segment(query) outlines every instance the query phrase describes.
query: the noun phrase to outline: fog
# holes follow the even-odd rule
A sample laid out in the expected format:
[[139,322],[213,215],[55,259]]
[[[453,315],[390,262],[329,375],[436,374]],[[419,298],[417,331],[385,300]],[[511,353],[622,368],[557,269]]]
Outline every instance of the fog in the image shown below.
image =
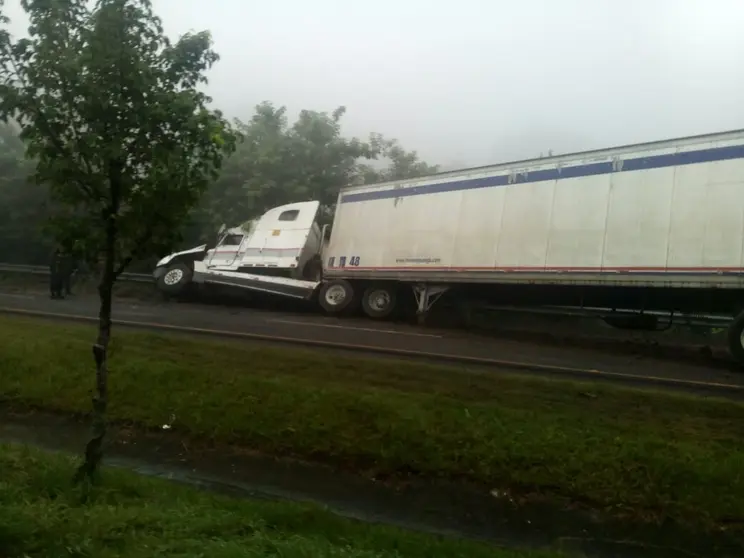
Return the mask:
[[217,105],[232,116],[249,119],[254,105],[264,100],[287,106],[293,114],[304,108],[329,111],[339,105],[346,105],[345,133],[362,137],[373,131],[398,139],[409,149],[417,149],[426,160],[446,167],[472,165],[572,151],[739,128],[744,128],[744,7],[742,0],[445,0],[378,0],[374,3],[343,0],[265,0],[153,0],[169,34],[174,36],[192,30],[210,29],[221,60],[211,73],[209,91]]

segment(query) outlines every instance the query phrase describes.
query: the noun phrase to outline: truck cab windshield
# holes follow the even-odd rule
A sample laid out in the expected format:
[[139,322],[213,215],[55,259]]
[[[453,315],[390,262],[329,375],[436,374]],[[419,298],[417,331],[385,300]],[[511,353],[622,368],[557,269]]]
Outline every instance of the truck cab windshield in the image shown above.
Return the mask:
[[238,246],[242,243],[243,235],[237,234],[227,234],[222,240],[220,244],[222,246]]

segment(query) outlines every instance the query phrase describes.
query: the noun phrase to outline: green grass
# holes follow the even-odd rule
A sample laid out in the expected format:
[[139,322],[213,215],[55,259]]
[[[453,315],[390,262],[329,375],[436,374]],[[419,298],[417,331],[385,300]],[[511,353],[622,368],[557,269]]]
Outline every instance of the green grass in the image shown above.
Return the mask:
[[[115,334],[110,379],[111,417],[159,427],[175,414],[174,429],[185,434],[210,437],[218,442],[240,444],[274,455],[292,454],[349,468],[374,470],[378,474],[412,474],[463,478],[516,493],[564,498],[641,520],[675,519],[704,529],[724,524],[741,528],[744,519],[744,405],[735,402],[611,387],[484,373],[391,360],[355,359],[328,353],[117,330]],[[93,328],[2,316],[0,320],[0,397],[14,402],[73,412],[88,411],[93,375],[90,350]]]
[[280,557],[285,558],[384,558],[388,557],[455,558],[556,558],[561,555],[550,552],[503,550],[477,543],[424,535],[387,527],[375,526],[342,519],[320,508],[304,505],[247,501],[215,496],[164,481],[144,478],[124,471],[106,469],[104,483],[88,493],[85,500],[81,489],[71,487],[70,478],[75,463],[69,457],[44,453],[15,445],[0,445],[0,556],[36,557],[151,558],[158,556],[175,556],[182,558]]

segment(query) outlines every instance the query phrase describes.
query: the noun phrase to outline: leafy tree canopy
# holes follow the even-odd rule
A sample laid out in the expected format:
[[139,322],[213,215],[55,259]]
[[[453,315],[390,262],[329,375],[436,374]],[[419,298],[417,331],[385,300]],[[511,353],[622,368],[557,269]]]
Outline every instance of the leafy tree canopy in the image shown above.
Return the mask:
[[275,206],[298,201],[317,200],[321,202],[325,220],[329,221],[340,189],[350,185],[416,177],[437,172],[438,168],[421,161],[416,152],[406,152],[396,140],[389,140],[378,134],[371,134],[367,141],[343,136],[341,127],[346,108],[341,106],[330,113],[307,110],[301,111],[296,121],[290,125],[285,107],[275,107],[270,101],[257,105],[253,118],[249,122],[238,124],[244,140],[228,161],[220,178],[210,191],[202,208],[201,221],[213,227],[221,223],[235,224],[258,215]]
[[[144,260],[165,255],[181,235],[185,246],[212,237],[219,223],[239,224],[274,206],[309,199],[320,199],[328,223],[340,187],[420,176],[438,171],[394,140],[373,133],[367,140],[345,137],[341,130],[345,107],[329,112],[305,110],[291,123],[286,109],[265,101],[256,107],[252,119],[229,127],[220,113],[208,111],[209,98],[201,92],[205,70],[216,60],[207,33],[189,34],[173,45],[165,38],[148,2],[113,0],[95,3],[70,0],[27,0],[24,4],[32,18],[30,39],[15,41],[4,31],[0,36],[2,47],[2,114],[19,119],[31,159],[24,163],[21,143],[9,128],[9,139],[20,150],[0,172],[8,187],[0,186],[0,202],[18,219],[0,221],[0,233],[15,242],[0,249],[0,261],[44,262],[46,248],[39,230],[49,214],[51,236],[67,244],[75,242],[93,259],[99,259],[105,248],[102,228],[96,226],[108,200],[108,162],[120,162],[123,187],[118,195],[116,269],[133,259],[149,271],[150,267]],[[210,153],[222,158],[236,146],[236,133],[245,139],[224,163],[218,180],[209,184],[218,166],[210,161]],[[123,10],[128,23],[116,30],[116,10]],[[29,164],[37,164],[34,184],[26,182]],[[205,131],[210,125],[223,134],[224,144]],[[117,67],[123,86],[116,85],[112,69]]]
[[[52,200],[61,209],[53,228],[59,241],[76,241],[86,256],[101,261],[99,331],[93,350],[96,366],[96,393],[93,403],[95,427],[77,478],[92,478],[101,460],[108,387],[107,351],[111,332],[112,287],[117,277],[133,259],[169,250],[184,219],[219,172],[223,157],[233,150],[237,136],[219,112],[208,109],[209,98],[198,88],[206,82],[205,73],[217,59],[208,32],[187,34],[173,44],[166,36],[148,0],[21,0],[30,21],[29,37],[15,40],[4,27],[0,32],[0,118],[19,123],[27,156],[34,160],[33,178],[49,188]],[[2,15],[0,23],[9,23]]]
[[235,134],[219,112],[208,109],[209,98],[198,87],[206,81],[204,74],[217,59],[207,32],[184,35],[177,43],[169,42],[148,0],[98,0],[91,8],[86,0],[24,0],[22,4],[30,19],[29,37],[14,41],[4,29],[0,35],[0,117],[15,119],[21,126],[21,137],[36,165],[33,178],[49,187],[52,198],[65,209],[56,221],[55,232],[64,240],[72,237],[85,244],[86,252],[97,257],[106,252],[110,240],[117,274],[133,259],[168,249],[176,239],[182,220],[216,176],[223,156],[233,150]]

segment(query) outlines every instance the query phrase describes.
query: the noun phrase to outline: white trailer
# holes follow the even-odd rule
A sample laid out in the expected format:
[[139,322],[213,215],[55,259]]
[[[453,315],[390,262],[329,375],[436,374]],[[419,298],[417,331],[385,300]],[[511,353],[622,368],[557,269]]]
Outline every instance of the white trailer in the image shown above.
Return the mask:
[[[515,162],[392,182],[348,188],[340,191],[329,241],[315,222],[318,206],[314,201],[273,209],[258,221],[267,226],[246,236],[232,253],[229,266],[215,264],[215,255],[224,250],[224,239],[214,252],[200,246],[197,262],[186,252],[162,259],[155,274],[164,280],[173,261],[191,259],[192,279],[305,298],[316,296],[325,312],[343,312],[359,301],[369,317],[386,317],[394,311],[402,285],[412,286],[422,316],[443,292],[458,287],[466,292],[508,293],[507,298],[564,304],[587,297],[617,306],[705,313],[715,312],[737,317],[732,328],[732,350],[744,362],[744,347],[739,336],[744,322],[744,220],[744,130]],[[302,217],[301,231],[285,242],[286,223],[277,218],[291,207]],[[278,278],[256,273],[256,266],[269,266],[272,237],[280,250],[295,250],[283,260],[272,257]],[[317,262],[312,272],[298,272],[310,261]]]

